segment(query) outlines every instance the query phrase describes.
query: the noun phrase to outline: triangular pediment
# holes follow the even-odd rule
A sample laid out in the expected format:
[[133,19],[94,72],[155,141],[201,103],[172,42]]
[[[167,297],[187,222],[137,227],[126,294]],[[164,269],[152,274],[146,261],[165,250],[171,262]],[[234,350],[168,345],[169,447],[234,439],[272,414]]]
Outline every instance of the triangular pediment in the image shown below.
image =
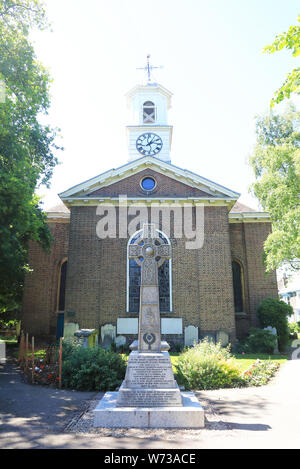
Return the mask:
[[58,195],[64,201],[83,198],[87,199],[116,197],[120,195],[126,195],[129,197],[145,197],[138,182],[145,175],[149,175],[160,181],[157,186],[158,190],[154,191],[150,198],[181,198],[197,198],[201,199],[214,198],[227,198],[233,200],[237,200],[240,194],[233,191],[192,172],[162,161],[157,158],[147,156],[130,162],[116,169],[112,169],[73,187]]

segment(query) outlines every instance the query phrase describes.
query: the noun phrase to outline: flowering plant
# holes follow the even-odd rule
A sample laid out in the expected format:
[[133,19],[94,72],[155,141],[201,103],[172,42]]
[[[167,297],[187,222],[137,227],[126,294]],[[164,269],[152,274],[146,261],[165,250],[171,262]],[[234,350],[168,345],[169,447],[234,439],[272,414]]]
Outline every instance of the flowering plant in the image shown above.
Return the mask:
[[262,361],[258,360],[250,366],[250,368],[243,373],[243,377],[244,381],[247,386],[259,386],[267,384],[270,379],[275,373],[279,367],[279,363],[270,360]]

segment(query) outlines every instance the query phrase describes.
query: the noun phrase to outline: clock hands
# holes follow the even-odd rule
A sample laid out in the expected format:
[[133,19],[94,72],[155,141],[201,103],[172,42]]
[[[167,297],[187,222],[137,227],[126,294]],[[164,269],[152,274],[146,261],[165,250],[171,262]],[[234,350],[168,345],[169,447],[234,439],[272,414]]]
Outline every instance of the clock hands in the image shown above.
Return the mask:
[[137,148],[142,154],[147,155],[152,155],[156,154],[161,151],[162,146],[162,142],[159,136],[149,133],[151,134],[144,134],[140,136],[137,142]]

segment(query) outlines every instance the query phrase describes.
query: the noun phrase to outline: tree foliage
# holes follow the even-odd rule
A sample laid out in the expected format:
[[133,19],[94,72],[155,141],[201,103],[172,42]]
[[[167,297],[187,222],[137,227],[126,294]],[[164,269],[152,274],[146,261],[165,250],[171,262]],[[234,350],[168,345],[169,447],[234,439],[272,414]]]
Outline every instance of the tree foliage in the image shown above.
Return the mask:
[[4,90],[0,104],[0,312],[15,308],[19,305],[22,293],[24,274],[28,269],[28,241],[34,240],[42,244],[45,249],[49,248],[51,238],[42,209],[34,190],[41,184],[48,184],[57,161],[53,151],[58,148],[55,144],[56,130],[40,123],[40,116],[47,113],[50,105],[49,94],[50,78],[48,72],[37,59],[32,45],[29,39],[29,33],[33,28],[44,29],[47,25],[45,11],[42,3],[38,0],[0,0],[0,81]]
[[[284,34],[277,35],[273,43],[269,45],[264,48],[263,52],[272,53],[285,49],[291,50],[293,57],[298,57],[300,54],[300,25],[290,26],[287,32],[282,33]],[[286,98],[290,98],[291,94],[294,92],[300,94],[300,67],[297,67],[287,74],[287,76],[284,82],[280,88],[276,92],[274,97],[271,102],[272,107],[275,104],[280,102]],[[300,14],[297,19],[300,24]]]
[[275,327],[277,331],[279,346],[282,351],[284,351],[284,347],[287,345],[289,334],[288,321],[288,317],[293,314],[293,308],[281,300],[272,298],[268,298],[261,301],[257,310],[258,317],[260,321],[262,327],[269,327],[267,326]]
[[257,121],[257,143],[250,161],[256,177],[256,181],[252,186],[252,191],[259,201],[264,210],[270,214],[272,222],[272,232],[268,237],[264,246],[266,267],[268,271],[278,268],[285,262],[289,263],[292,268],[298,268],[298,259],[300,259],[300,143],[299,121],[300,115],[291,105],[282,116],[273,114],[259,117]]

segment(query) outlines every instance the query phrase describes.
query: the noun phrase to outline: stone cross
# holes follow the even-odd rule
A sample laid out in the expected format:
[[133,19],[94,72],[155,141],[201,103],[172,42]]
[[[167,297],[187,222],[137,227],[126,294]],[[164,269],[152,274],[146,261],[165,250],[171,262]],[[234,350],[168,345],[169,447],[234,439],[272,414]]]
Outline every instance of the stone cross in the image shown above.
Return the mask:
[[143,224],[143,231],[133,244],[129,246],[128,256],[136,261],[141,267],[140,304],[138,342],[138,351],[143,352],[161,352],[161,347],[160,313],[159,306],[159,298],[158,269],[165,261],[171,257],[171,246],[167,244],[163,244],[163,240],[157,236],[154,224]]

